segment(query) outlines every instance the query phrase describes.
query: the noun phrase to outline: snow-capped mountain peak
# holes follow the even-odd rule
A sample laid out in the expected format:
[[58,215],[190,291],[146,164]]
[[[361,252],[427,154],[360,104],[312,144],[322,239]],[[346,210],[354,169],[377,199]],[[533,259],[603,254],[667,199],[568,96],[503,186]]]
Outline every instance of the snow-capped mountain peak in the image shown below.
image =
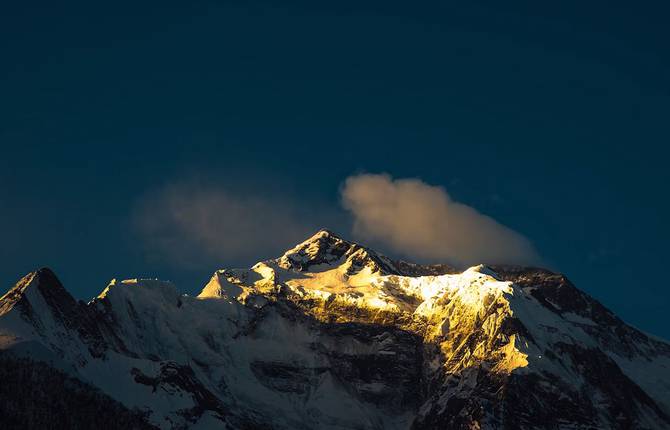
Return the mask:
[[366,267],[373,271],[388,273],[399,273],[392,261],[386,257],[358,244],[344,240],[328,230],[322,229],[305,241],[288,250],[276,261],[279,266],[285,269],[298,271],[319,270],[319,267],[347,264],[349,270],[352,274]]
[[37,270],[26,275],[11,289],[2,297],[3,303],[15,302],[23,298],[28,300],[32,297],[34,301],[38,295],[47,298],[55,298],[61,296],[70,296],[51,269],[45,267]]
[[143,410],[151,424],[163,428],[194,428],[353,429],[515,428],[526,429],[563,428],[638,428],[661,429],[670,427],[670,345],[626,325],[605,307],[573,286],[565,277],[542,269],[478,265],[459,272],[445,265],[425,266],[393,260],[324,229],[276,259],[262,261],[247,269],[218,269],[197,298],[181,294],[173,284],[156,280],[114,280],[88,305],[74,300],[51,272],[44,269],[28,275],[0,300],[0,347],[33,356],[38,349],[48,359],[132,409]]

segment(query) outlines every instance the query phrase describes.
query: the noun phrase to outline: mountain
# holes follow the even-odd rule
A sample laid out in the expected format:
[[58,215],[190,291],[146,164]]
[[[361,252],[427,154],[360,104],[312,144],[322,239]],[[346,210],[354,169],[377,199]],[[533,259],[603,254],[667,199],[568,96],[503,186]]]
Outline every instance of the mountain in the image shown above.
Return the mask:
[[[74,300],[48,268],[30,273],[0,300],[0,359],[12,370],[13,386],[31,389],[0,390],[0,417],[13,416],[6,429],[29,421],[37,413],[16,400],[15,396],[32,396],[60,407],[40,408],[40,415],[60,424],[65,417],[83,417],[106,402],[118,417],[117,428],[360,429],[670,429],[670,344],[633,328],[559,274],[536,268],[479,265],[461,272],[445,265],[425,266],[394,260],[323,230],[276,259],[260,262],[249,269],[218,270],[196,298],[179,293],[173,284],[156,280],[114,280],[88,304]],[[73,392],[90,400],[85,403],[62,400],[76,397]],[[35,385],[49,376],[50,385]]]

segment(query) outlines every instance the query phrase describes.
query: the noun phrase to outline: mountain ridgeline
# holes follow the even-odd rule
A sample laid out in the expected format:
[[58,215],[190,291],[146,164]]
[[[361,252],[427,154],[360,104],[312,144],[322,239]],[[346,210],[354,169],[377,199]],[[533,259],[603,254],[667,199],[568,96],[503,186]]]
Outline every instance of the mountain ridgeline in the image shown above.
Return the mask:
[[173,284],[157,280],[137,279],[112,282],[89,303],[74,300],[50,269],[43,268],[25,276],[0,301],[0,415],[2,428],[101,428],[302,429],[670,429],[670,344],[633,328],[559,274],[536,268],[479,265],[460,272],[446,265],[420,265],[394,260],[323,230],[276,259],[259,262],[251,268],[218,270],[196,298],[179,293]]

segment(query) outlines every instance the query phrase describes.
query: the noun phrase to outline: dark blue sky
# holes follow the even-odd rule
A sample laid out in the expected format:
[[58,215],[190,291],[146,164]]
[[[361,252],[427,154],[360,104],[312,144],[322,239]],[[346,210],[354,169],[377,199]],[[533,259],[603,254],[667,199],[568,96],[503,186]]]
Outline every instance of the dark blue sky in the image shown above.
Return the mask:
[[670,295],[665,279],[670,207],[667,199],[670,92],[669,10],[657,3],[562,2],[558,4],[447,4],[394,2],[275,3],[253,2],[169,4],[141,2],[64,4],[26,1],[3,5],[0,18],[0,290],[8,289],[21,275],[39,266],[51,266],[77,298],[87,299],[101,291],[111,277],[159,277],[175,280],[184,292],[196,293],[215,268],[245,265],[273,256],[282,248],[274,241],[254,257],[234,255],[218,259],[202,257],[183,265],[162,257],[136,228],[136,209],[169,184],[187,182],[296,206],[308,229],[325,224],[350,236],[348,215],[340,208],[338,191],[347,175],[363,172],[386,172],[397,178],[414,177],[446,188],[453,198],[474,207],[530,239],[548,266],[562,272],[633,325],[654,334],[670,337],[666,316]]

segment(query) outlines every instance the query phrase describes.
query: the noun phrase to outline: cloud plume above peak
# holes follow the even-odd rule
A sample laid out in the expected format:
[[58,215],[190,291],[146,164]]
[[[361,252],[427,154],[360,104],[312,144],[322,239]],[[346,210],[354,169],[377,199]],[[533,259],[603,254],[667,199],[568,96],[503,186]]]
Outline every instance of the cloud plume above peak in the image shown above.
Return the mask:
[[302,221],[309,216],[301,212],[285,197],[281,198],[263,195],[238,193],[224,187],[203,186],[198,184],[185,182],[171,185],[155,191],[137,204],[133,216],[134,225],[142,237],[150,258],[167,261],[186,267],[199,267],[208,262],[214,264],[245,264],[272,257],[313,233],[316,227]]
[[480,263],[525,264],[537,262],[539,258],[531,243],[525,237],[491,218],[464,204],[453,201],[444,188],[430,185],[418,179],[395,179],[385,174],[362,174],[347,178],[341,191],[342,204],[354,216],[354,235],[381,243],[404,255],[425,260],[442,261],[458,265],[468,265]]

